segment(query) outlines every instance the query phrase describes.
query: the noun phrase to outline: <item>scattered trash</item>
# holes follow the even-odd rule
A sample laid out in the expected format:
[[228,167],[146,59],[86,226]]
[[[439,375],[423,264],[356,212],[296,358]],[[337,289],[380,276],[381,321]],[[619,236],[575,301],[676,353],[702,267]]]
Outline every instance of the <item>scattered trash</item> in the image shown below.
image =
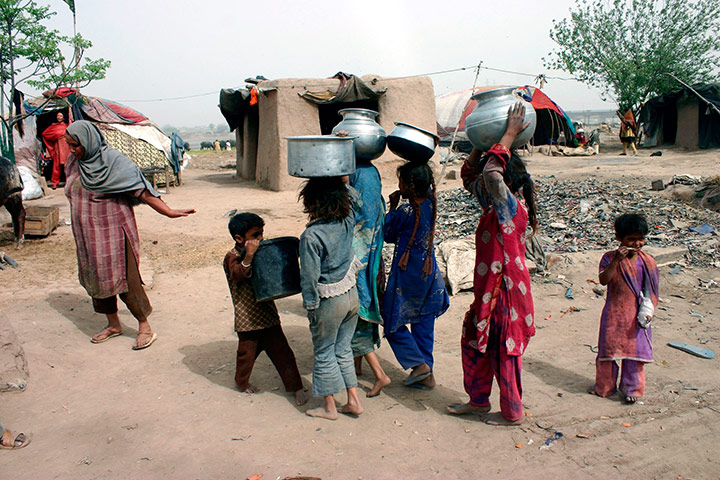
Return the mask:
[[705,318],[705,315],[692,311],[690,313],[691,316],[702,318]]
[[685,343],[674,341],[670,341],[672,342],[668,342],[668,346],[705,359],[711,359],[715,356],[713,351],[709,349],[702,347],[691,345]]
[[703,224],[695,227],[689,227],[689,231],[690,230],[697,233],[701,235],[705,235],[710,234],[715,232],[715,228],[710,225],[706,223]]
[[544,445],[543,445],[538,449],[541,450],[551,448],[554,443],[555,442],[563,437],[562,433],[558,431],[554,431],[552,435],[545,440]]
[[578,438],[586,439],[590,437],[590,434],[588,433],[580,433],[575,436]]
[[630,427],[633,426],[629,423],[622,423],[622,426],[628,428],[626,427]]
[[567,299],[574,300],[574,296],[572,294],[572,290],[571,288],[567,288],[566,293],[565,291],[565,296]]
[[237,213],[237,209],[231,209],[223,214],[222,217],[229,217],[234,215]]
[[[717,214],[709,210],[702,210],[673,199],[661,197],[651,192],[630,188],[620,180],[608,180],[596,178],[588,178],[581,180],[559,180],[551,176],[538,176],[534,178],[537,192],[538,230],[533,238],[540,242],[550,265],[550,256],[555,252],[576,252],[603,249],[615,249],[617,244],[612,227],[613,219],[621,213],[638,210],[646,215],[651,222],[649,245],[656,247],[687,247],[690,252],[687,261],[688,266],[710,266],[718,255],[701,250],[708,238],[698,235],[687,235],[687,228],[677,228],[673,224],[683,223],[690,225],[717,224]],[[438,208],[436,232],[438,244],[447,239],[473,239],[481,213],[478,202],[465,190],[459,188],[438,192]],[[702,183],[700,177],[684,176],[674,176],[670,184],[696,185]]]
[[247,478],[247,480],[258,480],[263,477],[263,474],[255,474]]
[[598,286],[594,286],[592,290],[593,292],[594,293],[599,296],[604,296],[605,294],[605,288],[601,286],[597,285]]
[[400,422],[396,420],[393,421],[393,422],[396,426],[401,427],[404,425]]
[[84,456],[77,464],[78,465],[89,465],[93,462],[92,461],[88,456]]
[[657,151],[650,154],[651,157],[657,157],[662,156],[662,151]]
[[565,315],[569,313],[581,311],[580,310],[578,307],[573,306],[571,307],[562,312],[561,317],[561,318],[565,316]]
[[515,443],[515,448],[520,449],[518,448],[522,448],[522,444],[521,443],[517,443],[516,445]]
[[235,437],[231,438],[231,441],[244,441],[248,439],[252,436],[251,434],[247,434],[240,437]]
[[685,185],[696,185],[701,183],[701,177],[696,175],[684,174],[675,174],[669,184],[672,185],[680,184]]
[[670,271],[669,273],[672,275],[675,275],[681,272],[682,268],[681,265],[675,265]]
[[4,262],[13,267],[13,268],[17,268],[18,266],[17,262],[13,259],[5,254],[5,252],[1,251],[0,251],[0,263]]

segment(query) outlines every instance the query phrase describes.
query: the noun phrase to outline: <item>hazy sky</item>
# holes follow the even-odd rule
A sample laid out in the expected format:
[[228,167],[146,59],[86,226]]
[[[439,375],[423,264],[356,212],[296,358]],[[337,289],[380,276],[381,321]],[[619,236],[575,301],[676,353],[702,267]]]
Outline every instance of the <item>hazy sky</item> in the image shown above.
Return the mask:
[[[78,31],[95,45],[85,54],[91,58],[103,57],[113,62],[106,78],[85,88],[84,93],[118,101],[137,109],[161,125],[192,126],[223,122],[217,103],[220,88],[244,86],[244,78],[261,74],[268,78],[330,77],[338,71],[360,75],[402,76],[453,69],[483,62],[484,66],[533,74],[543,73],[568,77],[566,73],[545,70],[542,59],[555,47],[548,35],[553,19],[566,16],[574,0],[548,0],[539,5],[520,0],[484,1],[367,0],[343,6],[345,2],[320,0],[309,2],[277,0],[273,2],[218,0],[75,0]],[[615,108],[601,100],[600,93],[574,81],[551,80],[543,90],[567,110]],[[431,76],[437,95],[471,87],[475,76],[474,70]],[[63,33],[72,34],[72,14],[63,0],[36,0],[41,4],[48,4],[58,13],[49,24]],[[481,70],[478,85],[507,84],[532,84],[532,77]],[[145,101],[201,94],[207,95],[181,100]]]

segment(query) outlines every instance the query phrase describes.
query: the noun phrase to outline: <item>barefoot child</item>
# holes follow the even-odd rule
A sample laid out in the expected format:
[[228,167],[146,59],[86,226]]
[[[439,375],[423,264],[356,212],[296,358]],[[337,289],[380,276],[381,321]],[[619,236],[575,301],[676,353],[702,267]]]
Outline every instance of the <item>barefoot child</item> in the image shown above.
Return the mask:
[[250,280],[253,273],[252,260],[263,237],[264,221],[258,215],[251,213],[241,213],[232,217],[228,225],[230,233],[236,243],[233,249],[226,254],[223,265],[233,301],[235,318],[235,330],[238,336],[238,344],[235,381],[238,388],[243,392],[255,393],[260,390],[249,382],[256,357],[264,350],[275,366],[280,375],[287,392],[294,393],[297,405],[304,405],[307,400],[293,351],[289,345],[282,329],[278,312],[274,301],[257,302]]
[[537,227],[534,185],[520,157],[510,150],[515,137],[528,126],[523,124],[525,109],[519,103],[510,108],[506,130],[499,143],[494,145],[482,159],[480,152],[474,148],[461,170],[464,187],[477,198],[483,211],[476,232],[476,256],[474,278],[474,300],[464,319],[461,340],[461,352],[465,389],[470,398],[468,403],[449,405],[448,412],[454,414],[490,412],[490,395],[495,376],[500,392],[500,414],[489,415],[485,421],[492,425],[519,425],[523,420],[521,371],[522,367],[522,355],[535,332],[534,319],[534,308],[529,275],[525,262],[526,229],[529,223],[533,230]]
[[375,380],[373,387],[365,396],[370,397],[377,396],[384,387],[390,384],[390,379],[382,368],[375,350],[380,346],[379,325],[382,321],[378,295],[378,291],[384,289],[384,276],[382,256],[385,203],[382,196],[382,186],[379,171],[370,161],[357,160],[356,172],[349,176],[349,184],[359,192],[360,200],[354,210],[356,222],[354,231],[353,246],[354,253],[363,266],[358,273],[357,286],[360,305],[358,322],[352,341],[352,347],[357,374],[361,374],[362,359],[365,358],[373,373]]
[[[398,361],[404,369],[413,369],[403,381],[403,385],[414,388],[429,389],[434,388],[433,361],[434,326],[436,318],[442,315],[449,306],[449,298],[435,258],[433,242],[436,211],[435,185],[431,168],[426,163],[408,162],[398,168],[399,190],[390,195],[390,210],[385,219],[384,234],[386,241],[396,245],[382,310],[385,335]],[[401,196],[409,202],[398,205]]]
[[355,373],[351,343],[356,328],[359,305],[355,274],[362,265],[352,253],[352,244],[355,221],[351,204],[357,201],[357,192],[345,184],[343,177],[310,178],[299,194],[310,220],[300,239],[301,286],[304,307],[307,311],[314,349],[313,395],[323,397],[323,406],[307,410],[306,415],[334,420],[338,418],[338,412],[333,395],[346,390],[348,402],[339,409],[341,413],[359,415],[363,411],[357,395],[357,378]]
[[605,398],[617,391],[618,361],[622,363],[619,389],[625,403],[633,403],[644,394],[645,384],[644,364],[653,361],[651,328],[649,324],[658,301],[659,274],[655,260],[642,250],[648,230],[647,220],[640,214],[627,213],[617,217],[614,224],[615,233],[620,245],[616,250],[605,253],[601,260],[599,278],[600,284],[608,286],[606,300],[601,319],[596,362],[596,382],[589,392]]

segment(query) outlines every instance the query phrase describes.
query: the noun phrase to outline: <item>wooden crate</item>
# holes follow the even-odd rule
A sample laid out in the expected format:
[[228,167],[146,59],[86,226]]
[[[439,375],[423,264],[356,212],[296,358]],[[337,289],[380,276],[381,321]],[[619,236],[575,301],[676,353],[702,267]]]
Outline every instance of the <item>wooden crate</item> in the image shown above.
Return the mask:
[[26,235],[46,236],[49,234],[57,227],[59,220],[59,208],[55,207],[30,206],[26,208],[25,231]]

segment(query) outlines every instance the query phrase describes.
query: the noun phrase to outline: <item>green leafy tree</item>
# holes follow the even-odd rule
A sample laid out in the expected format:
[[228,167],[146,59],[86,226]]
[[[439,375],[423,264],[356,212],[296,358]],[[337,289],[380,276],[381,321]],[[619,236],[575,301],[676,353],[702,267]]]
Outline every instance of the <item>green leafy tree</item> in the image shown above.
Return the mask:
[[568,17],[559,21],[554,20],[549,37],[558,45],[544,61],[546,67],[566,71],[582,82],[598,88],[605,100],[614,99],[622,113],[631,107],[636,113],[640,106],[652,96],[664,94],[681,86],[672,76],[689,83],[716,81],[720,58],[720,0],[578,0]]
[[[56,14],[49,7],[38,5],[34,0],[0,0],[0,115],[2,119],[2,130],[0,134],[0,147],[4,156],[14,159],[12,128],[27,116],[14,108],[13,101],[16,90],[24,84],[36,89],[53,90],[64,85],[80,88],[88,85],[91,81],[103,78],[111,63],[103,59],[92,60],[84,57],[84,52],[93,45],[90,41],[77,34],[72,37],[61,35],[59,31],[48,28],[42,23]],[[68,60],[62,50],[73,52]],[[66,2],[70,6],[74,14],[74,2]]]

